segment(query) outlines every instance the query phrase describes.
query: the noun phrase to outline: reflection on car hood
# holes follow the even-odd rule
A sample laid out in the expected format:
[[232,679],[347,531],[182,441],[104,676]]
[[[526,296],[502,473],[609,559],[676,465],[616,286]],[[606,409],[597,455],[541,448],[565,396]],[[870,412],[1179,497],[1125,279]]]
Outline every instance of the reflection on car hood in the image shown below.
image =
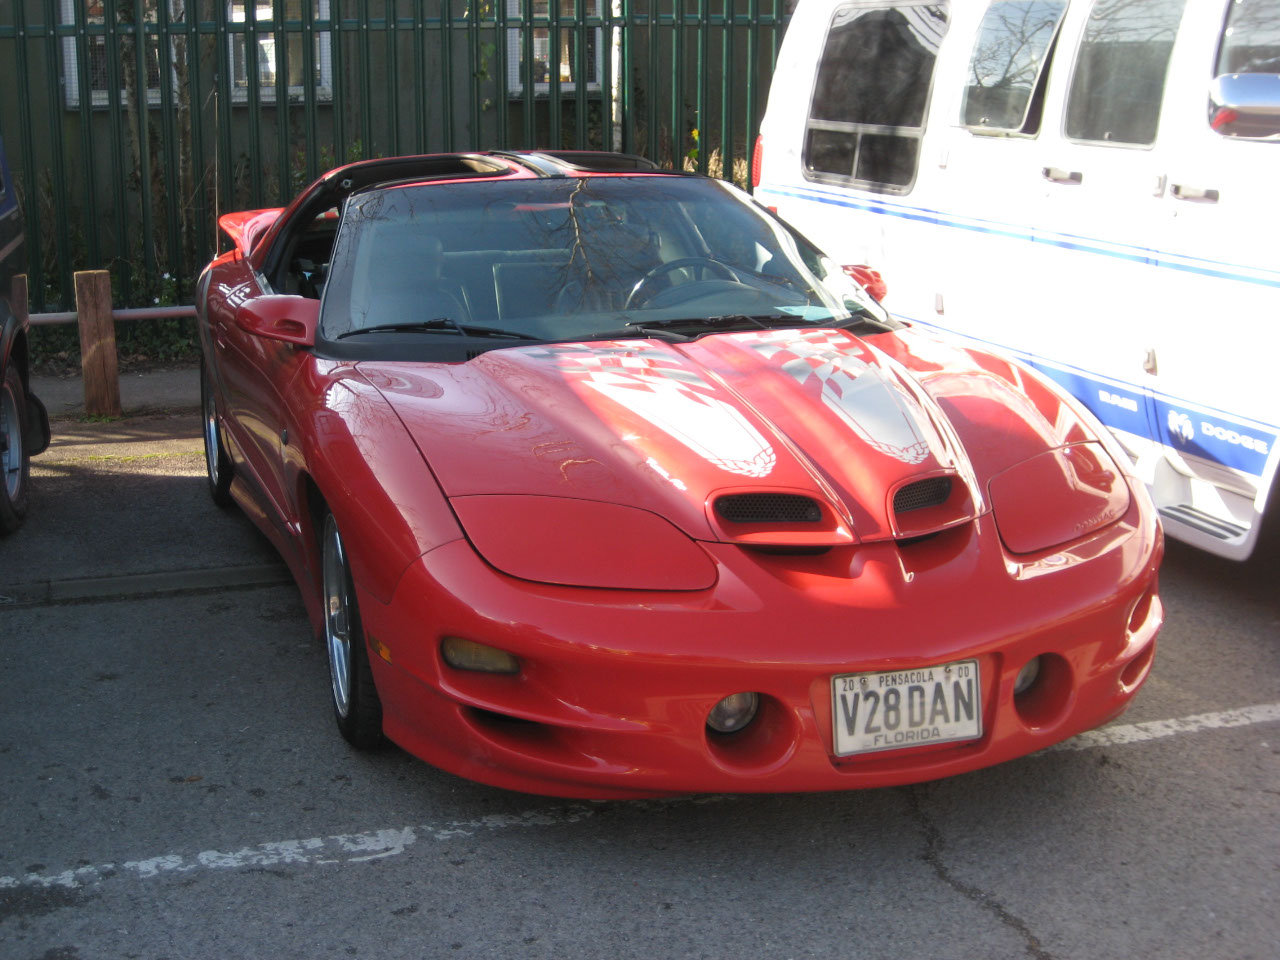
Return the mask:
[[841,330],[792,330],[720,334],[681,344],[636,340],[542,345],[489,351],[464,364],[360,363],[357,368],[391,403],[427,460],[447,496],[521,494],[603,501],[639,507],[663,515],[696,538],[716,539],[707,506],[718,494],[751,492],[802,493],[836,506],[859,541],[891,536],[891,493],[915,477],[949,474],[969,486],[974,513],[983,511],[987,478],[1002,469],[1048,448],[1092,436],[1052,391],[1012,364],[905,331],[861,339]]

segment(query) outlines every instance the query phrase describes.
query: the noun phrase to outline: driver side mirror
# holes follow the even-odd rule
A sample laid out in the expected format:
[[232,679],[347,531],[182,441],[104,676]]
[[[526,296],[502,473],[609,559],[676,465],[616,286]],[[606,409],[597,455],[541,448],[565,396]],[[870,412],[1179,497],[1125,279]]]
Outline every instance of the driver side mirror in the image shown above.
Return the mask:
[[1268,138],[1280,135],[1280,74],[1242,73],[1220,75],[1212,81],[1209,90],[1210,107],[1209,112],[1210,125],[1217,132],[1225,136],[1252,138]]
[[319,300],[293,295],[270,295],[249,300],[238,308],[236,314],[236,323],[238,327],[254,335],[307,347],[315,346],[319,316]]

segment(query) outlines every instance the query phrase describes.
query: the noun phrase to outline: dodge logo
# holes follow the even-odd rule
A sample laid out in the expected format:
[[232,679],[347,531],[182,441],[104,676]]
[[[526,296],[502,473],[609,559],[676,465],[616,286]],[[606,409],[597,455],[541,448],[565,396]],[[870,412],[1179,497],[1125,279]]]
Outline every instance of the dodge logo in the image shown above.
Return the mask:
[[1195,439],[1195,430],[1191,419],[1187,414],[1174,411],[1170,411],[1167,418],[1168,428],[1171,435],[1185,444]]

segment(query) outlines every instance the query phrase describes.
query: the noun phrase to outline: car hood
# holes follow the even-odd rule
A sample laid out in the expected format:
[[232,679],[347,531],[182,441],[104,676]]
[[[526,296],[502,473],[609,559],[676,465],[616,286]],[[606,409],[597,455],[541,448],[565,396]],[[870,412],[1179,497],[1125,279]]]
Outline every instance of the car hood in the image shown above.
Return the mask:
[[[906,331],[859,338],[841,330],[817,329],[718,334],[680,345],[646,339],[492,349],[460,365],[362,361],[357,368],[394,408],[449,498],[534,495],[639,507],[662,516],[696,539],[804,543],[856,542],[913,535],[963,522],[985,511],[987,482],[998,472],[1048,449],[1093,436],[1058,397],[1022,368]],[[770,509],[799,497],[820,506],[821,519],[808,529],[781,518],[770,525]],[[731,517],[716,506],[723,498],[764,493],[734,502],[761,515]],[[902,506],[925,490],[925,509]],[[941,480],[949,492],[930,494]]]

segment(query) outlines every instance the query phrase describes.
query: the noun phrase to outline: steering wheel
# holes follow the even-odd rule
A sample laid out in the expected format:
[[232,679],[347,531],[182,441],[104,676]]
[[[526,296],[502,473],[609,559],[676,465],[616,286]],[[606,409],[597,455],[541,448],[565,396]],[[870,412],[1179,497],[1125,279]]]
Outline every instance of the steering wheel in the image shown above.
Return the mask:
[[732,269],[717,260],[699,257],[687,257],[673,260],[660,264],[649,271],[634,285],[623,306],[624,310],[638,306],[649,297],[640,295],[655,281],[677,270],[687,268],[699,270],[706,274],[737,282],[738,278]]

